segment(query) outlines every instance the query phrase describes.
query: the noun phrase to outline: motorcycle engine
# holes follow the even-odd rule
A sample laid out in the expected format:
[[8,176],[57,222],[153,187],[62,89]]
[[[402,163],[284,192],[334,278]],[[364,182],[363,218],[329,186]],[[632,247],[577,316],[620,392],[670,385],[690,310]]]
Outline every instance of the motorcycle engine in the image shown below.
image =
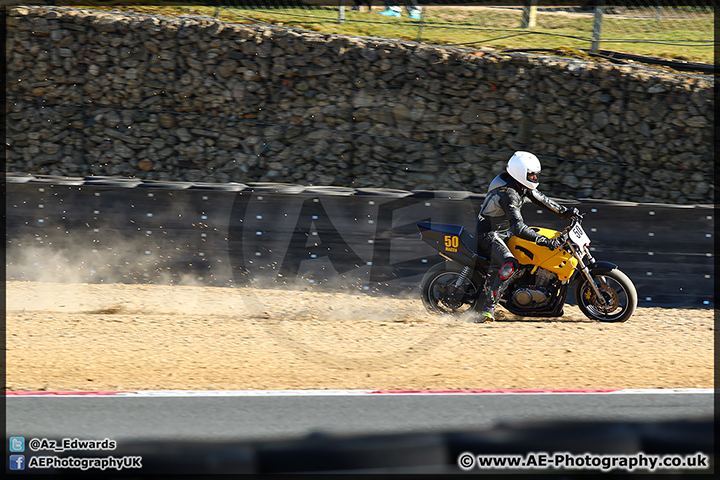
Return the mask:
[[537,285],[546,287],[549,286],[558,280],[558,275],[554,273],[547,270],[543,268],[538,268],[535,273],[536,283]]
[[512,295],[512,299],[515,304],[522,308],[541,308],[547,305],[552,298],[552,291],[551,286],[558,278],[557,274],[539,267],[535,273],[535,285],[530,285],[522,286],[515,290]]
[[541,308],[548,302],[551,297],[547,289],[536,285],[533,285],[519,288],[513,292],[513,302],[520,307],[528,307]]

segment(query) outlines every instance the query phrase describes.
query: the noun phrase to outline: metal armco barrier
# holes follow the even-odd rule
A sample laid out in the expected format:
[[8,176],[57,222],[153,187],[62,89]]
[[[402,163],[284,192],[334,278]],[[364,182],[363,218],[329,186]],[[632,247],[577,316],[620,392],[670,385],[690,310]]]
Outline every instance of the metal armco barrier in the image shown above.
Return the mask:
[[[284,284],[385,293],[414,290],[426,270],[443,259],[419,239],[416,223],[422,221],[462,224],[474,233],[475,216],[485,196],[463,191],[413,191],[319,187],[284,184],[210,184],[146,181],[107,177],[79,178],[6,174],[6,253],[8,279],[97,282],[182,282],[188,280],[209,285],[269,285]],[[679,206],[588,200],[569,200],[562,203],[575,205],[586,215],[584,225],[591,239],[594,258],[618,264],[637,286],[640,306],[672,306],[713,307],[714,210],[711,205]],[[566,222],[528,203],[523,212],[527,223],[561,230]]]

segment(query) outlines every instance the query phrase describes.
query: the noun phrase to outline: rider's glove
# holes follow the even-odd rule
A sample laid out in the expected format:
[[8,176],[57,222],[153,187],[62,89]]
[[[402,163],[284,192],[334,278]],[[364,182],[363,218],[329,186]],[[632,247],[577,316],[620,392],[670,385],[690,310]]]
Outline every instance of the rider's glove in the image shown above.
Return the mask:
[[573,208],[566,208],[563,212],[559,214],[560,217],[564,219],[570,220],[574,217],[578,217],[580,216],[580,212],[579,211],[576,207],[571,207]]
[[544,236],[540,236],[534,241],[537,245],[546,247],[550,250],[557,250],[560,246],[562,242],[557,238],[550,239],[550,238]]

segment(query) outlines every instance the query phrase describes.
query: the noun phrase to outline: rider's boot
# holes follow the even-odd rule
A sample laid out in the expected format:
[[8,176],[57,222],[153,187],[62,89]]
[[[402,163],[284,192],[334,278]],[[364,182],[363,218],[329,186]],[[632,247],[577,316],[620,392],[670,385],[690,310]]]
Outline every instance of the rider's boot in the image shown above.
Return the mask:
[[475,319],[475,323],[480,323],[493,322],[495,319],[495,308],[499,300],[501,293],[499,289],[493,288],[486,288],[486,300],[478,313],[478,317]]
[[477,312],[477,316],[474,321],[476,323],[480,323],[491,322],[495,320],[495,316],[494,314],[496,302],[493,293],[496,289],[492,288],[498,279],[497,270],[493,269],[489,269],[487,275],[484,290],[485,300],[481,308]]
[[488,277],[493,280],[487,282],[485,288],[486,299],[478,313],[478,317],[474,323],[480,323],[493,322],[495,319],[495,308],[506,289],[515,278],[518,271],[514,262],[507,262],[501,266],[499,270],[490,270]]

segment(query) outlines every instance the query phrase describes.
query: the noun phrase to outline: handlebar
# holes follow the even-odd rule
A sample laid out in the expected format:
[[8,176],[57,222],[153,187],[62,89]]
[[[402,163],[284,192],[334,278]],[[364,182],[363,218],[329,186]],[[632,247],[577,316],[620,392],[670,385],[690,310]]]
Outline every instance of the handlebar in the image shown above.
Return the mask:
[[569,231],[573,229],[576,225],[582,223],[583,218],[585,215],[584,213],[580,213],[572,216],[570,225],[563,229],[559,237],[558,237],[560,241],[564,244],[568,241],[569,235]]
[[583,213],[578,214],[580,215],[574,215],[572,216],[570,225],[566,227],[565,228],[562,232],[564,234],[568,232],[573,228],[579,223],[582,223],[583,217],[586,215]]
[[572,216],[571,223],[573,225],[579,222],[581,222],[585,215],[585,213],[578,212],[578,214]]

